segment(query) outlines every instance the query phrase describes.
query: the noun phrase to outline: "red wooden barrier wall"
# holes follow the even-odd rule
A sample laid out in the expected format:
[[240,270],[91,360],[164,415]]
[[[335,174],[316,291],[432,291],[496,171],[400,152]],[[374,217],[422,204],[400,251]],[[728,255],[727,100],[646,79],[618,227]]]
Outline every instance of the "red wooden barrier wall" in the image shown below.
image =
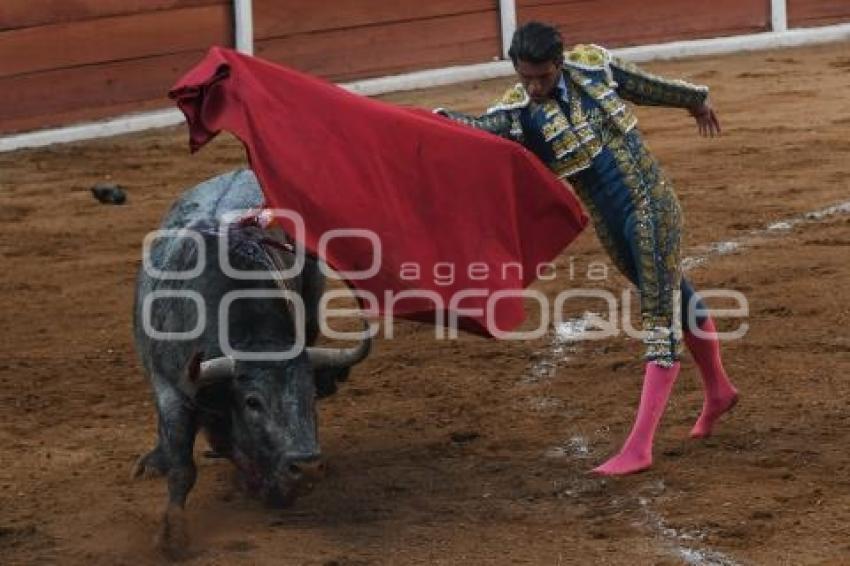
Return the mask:
[[556,24],[564,35],[566,42],[571,44],[588,42],[611,46],[625,46],[656,43],[667,41],[743,34],[767,30],[770,22],[769,0],[522,0],[517,0],[518,22],[535,20]]
[[347,80],[457,64],[486,62],[500,56],[501,42],[498,0],[405,0],[335,0],[332,9],[317,9],[315,0],[254,0],[256,52],[259,56],[335,80]]
[[232,45],[232,10],[228,0],[11,0],[0,0],[0,134],[105,117],[148,108],[167,106],[166,91],[185,70],[200,59],[211,44]]
[[788,9],[789,27],[799,27],[820,26],[845,22],[850,22],[850,0],[788,0]]
[[[0,0],[0,134],[114,116],[123,113],[170,106],[164,97],[167,89],[183,72],[200,59],[210,45],[233,45],[232,0]],[[335,80],[342,81],[451,65],[484,62],[500,57],[501,46],[498,0],[254,0],[254,25],[257,55]],[[619,46],[757,32],[769,29],[769,0],[517,0],[519,23],[533,19],[556,23],[563,31],[568,43],[590,42]],[[788,0],[789,27],[850,22],[850,0]]]

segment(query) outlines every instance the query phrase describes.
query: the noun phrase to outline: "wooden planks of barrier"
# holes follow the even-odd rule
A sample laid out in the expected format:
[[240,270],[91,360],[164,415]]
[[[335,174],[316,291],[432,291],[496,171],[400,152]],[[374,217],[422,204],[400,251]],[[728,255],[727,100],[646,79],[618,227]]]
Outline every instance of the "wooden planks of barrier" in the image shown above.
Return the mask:
[[[0,0],[0,134],[111,116],[118,113],[167,106],[165,92],[178,77],[201,58],[210,44],[232,45],[232,0]],[[396,0],[335,0],[331,3],[319,3],[314,0],[253,0],[257,55],[333,80],[344,81],[498,59],[501,44],[498,0]],[[769,0],[691,0],[684,11],[680,0],[517,0],[518,22],[534,19],[555,23],[564,31],[567,43],[598,42],[612,47],[752,33],[769,29]],[[816,26],[850,21],[849,0],[788,0],[789,27]]]
[[233,45],[233,17],[229,0],[80,0],[73,2],[42,0],[28,0],[40,10],[27,13],[21,0],[4,0],[0,9],[0,25],[17,27],[0,31],[0,134],[112,116],[116,113],[167,106],[166,92],[176,79],[202,57],[210,45]]
[[216,44],[230,45],[232,41],[232,16],[228,5],[220,4],[138,14],[100,18],[83,21],[48,25],[0,32],[0,77],[87,65],[112,61],[194,50]]
[[820,26],[841,23],[850,22],[850,1],[846,0],[788,0],[788,9],[789,27],[801,27]]
[[200,49],[186,52],[113,62],[97,65],[54,70],[11,77],[0,78],[0,132],[21,131],[35,127],[45,127],[63,124],[70,115],[80,120],[113,116],[115,107],[125,105],[127,111],[134,109],[128,104],[156,100],[161,108],[169,106],[167,91],[186,70],[201,60],[207,49]]
[[66,22],[81,21],[109,16],[126,15],[162,10],[167,10],[215,4],[230,5],[232,0],[63,0],[1,0],[0,5],[0,30],[14,29]]
[[567,44],[588,42],[599,43],[609,46],[621,46],[656,43],[677,40],[751,33],[768,29],[770,20],[769,2],[765,0],[689,0],[684,10],[682,0],[654,0],[650,2],[642,0],[517,0],[518,23],[534,20],[555,24],[564,34]]
[[315,0],[253,0],[254,32],[257,39],[279,38],[304,33],[344,29],[365,26],[375,27],[391,23],[416,21],[448,16],[467,14],[484,14],[498,11],[499,0],[432,0],[425,2],[418,0],[398,0],[394,3],[383,0],[334,0],[332,9],[317,9]]
[[257,41],[256,52],[258,56],[337,81],[399,73],[405,71],[467,63],[480,63],[498,58],[500,51],[500,24],[497,9],[487,11],[407,20],[377,25],[349,27],[273,38]]
[[483,17],[477,14],[389,24],[374,27],[344,29],[314,34],[307,40],[299,35],[257,42],[256,52],[259,56],[338,81],[397,73],[409,70],[486,61],[497,57],[499,52],[499,23],[497,14],[493,13]]

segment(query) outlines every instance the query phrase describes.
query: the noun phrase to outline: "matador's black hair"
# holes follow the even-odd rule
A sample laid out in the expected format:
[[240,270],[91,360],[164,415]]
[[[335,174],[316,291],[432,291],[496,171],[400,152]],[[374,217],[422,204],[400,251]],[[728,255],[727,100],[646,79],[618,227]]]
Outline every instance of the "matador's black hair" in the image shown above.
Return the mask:
[[556,28],[536,21],[532,21],[524,24],[515,31],[508,54],[516,66],[518,60],[526,61],[532,63],[544,63],[552,61],[560,64],[563,58],[564,45],[562,36]]

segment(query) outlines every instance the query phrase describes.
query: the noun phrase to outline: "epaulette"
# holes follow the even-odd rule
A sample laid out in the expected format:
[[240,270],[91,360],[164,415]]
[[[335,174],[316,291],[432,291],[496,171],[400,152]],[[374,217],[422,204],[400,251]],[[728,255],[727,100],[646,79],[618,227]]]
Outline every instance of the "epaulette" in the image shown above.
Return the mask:
[[611,60],[611,55],[606,49],[597,45],[589,44],[579,44],[569,51],[565,52],[564,64],[568,66],[588,71],[601,71],[606,69]]
[[528,106],[530,102],[530,96],[520,82],[506,91],[501,98],[487,109],[487,113],[498,111],[519,109]]

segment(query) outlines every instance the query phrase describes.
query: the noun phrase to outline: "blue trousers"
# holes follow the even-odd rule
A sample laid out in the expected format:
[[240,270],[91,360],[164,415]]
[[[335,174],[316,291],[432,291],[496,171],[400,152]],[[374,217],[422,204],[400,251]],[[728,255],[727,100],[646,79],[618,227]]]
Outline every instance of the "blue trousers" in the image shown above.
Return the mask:
[[[626,134],[615,136],[607,141],[601,153],[594,158],[591,167],[568,178],[591,214],[599,238],[614,263],[623,274],[638,287],[640,293],[642,330],[646,332],[647,358],[667,366],[679,358],[682,329],[690,330],[688,307],[694,299],[696,309],[704,310],[704,306],[690,282],[682,276],[680,249],[682,226],[681,209],[671,183],[665,178],[654,158],[649,154],[637,129]],[[696,322],[701,325],[703,319],[697,315]]]

